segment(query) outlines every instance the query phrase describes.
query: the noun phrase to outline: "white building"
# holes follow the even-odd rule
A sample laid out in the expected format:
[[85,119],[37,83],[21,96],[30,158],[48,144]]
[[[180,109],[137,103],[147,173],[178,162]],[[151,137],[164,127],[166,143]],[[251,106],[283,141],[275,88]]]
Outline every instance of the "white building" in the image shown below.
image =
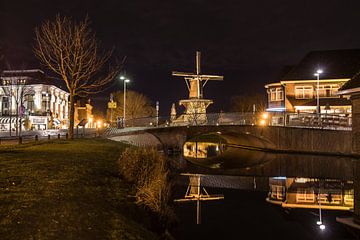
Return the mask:
[[21,123],[22,129],[31,129],[42,130],[52,128],[67,128],[68,120],[69,102],[68,104],[69,93],[54,85],[56,80],[51,79],[44,74],[44,72],[38,69],[34,69],[32,70],[15,70],[3,71],[0,77],[1,81],[0,94],[0,130],[9,130],[11,122],[11,128],[15,129],[17,125],[16,123]]

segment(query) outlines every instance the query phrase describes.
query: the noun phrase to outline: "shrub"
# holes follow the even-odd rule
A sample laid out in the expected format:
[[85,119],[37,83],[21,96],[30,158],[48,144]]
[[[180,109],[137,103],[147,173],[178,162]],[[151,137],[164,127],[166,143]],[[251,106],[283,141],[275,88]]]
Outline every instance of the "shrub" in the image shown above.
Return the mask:
[[120,171],[126,180],[133,183],[136,191],[135,195],[136,197],[136,204],[140,205],[145,207],[157,215],[160,219],[161,223],[165,223],[166,225],[175,219],[175,216],[169,204],[171,193],[171,185],[169,173],[165,157],[153,148],[127,148],[120,157],[119,164]]

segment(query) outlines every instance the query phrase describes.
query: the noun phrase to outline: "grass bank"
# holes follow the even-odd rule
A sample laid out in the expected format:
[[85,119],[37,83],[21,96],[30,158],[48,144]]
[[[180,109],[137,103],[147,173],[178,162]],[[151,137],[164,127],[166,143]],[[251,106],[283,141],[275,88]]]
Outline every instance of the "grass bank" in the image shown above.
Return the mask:
[[127,198],[129,191],[129,186],[118,177],[118,170],[117,161],[125,146],[120,143],[107,140],[95,139],[84,139],[69,141],[59,141],[3,147],[0,148],[0,239],[155,239],[155,235],[144,227],[149,225],[147,214]]

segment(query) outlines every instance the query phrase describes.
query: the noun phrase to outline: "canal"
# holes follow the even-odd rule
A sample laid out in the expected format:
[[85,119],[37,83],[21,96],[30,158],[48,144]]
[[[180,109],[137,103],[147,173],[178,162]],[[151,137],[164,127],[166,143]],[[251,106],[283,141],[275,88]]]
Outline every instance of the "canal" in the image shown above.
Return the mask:
[[[175,210],[179,220],[178,225],[172,233],[175,239],[300,239],[304,240],[309,239],[356,239],[356,233],[342,224],[336,222],[336,217],[344,217],[351,216],[352,212],[342,211],[322,211],[323,220],[326,225],[326,230],[321,231],[316,223],[318,216],[318,211],[315,209],[285,209],[280,206],[271,204],[265,201],[268,192],[260,191],[220,188],[206,188],[211,193],[223,193],[226,199],[219,201],[209,201],[202,204],[202,223],[196,226],[196,207],[195,203],[183,203],[175,205]],[[178,186],[176,190],[177,197],[181,197],[186,190],[185,186]]]
[[[260,153],[261,161],[256,160],[256,156],[259,151],[246,149],[246,154],[238,159],[236,155],[228,157],[231,161],[231,168],[224,168],[212,163],[213,168],[209,168],[196,164],[198,160],[190,162],[185,160],[181,156],[174,162],[180,172],[184,172],[196,174],[204,174],[204,185],[209,194],[224,194],[224,200],[207,201],[201,202],[201,225],[196,225],[196,202],[175,203],[175,210],[178,220],[178,224],[172,233],[175,239],[359,239],[359,231],[348,227],[336,221],[337,217],[345,218],[353,216],[354,192],[353,184],[354,174],[354,165],[359,159],[349,157],[339,156],[301,154],[284,154]],[[174,189],[176,199],[184,198],[189,180],[183,176]],[[254,164],[236,166],[236,161],[242,162],[247,155],[254,159]],[[319,220],[319,201],[322,206],[322,222],[327,227],[322,231],[317,224]],[[273,201],[268,201],[272,191],[280,188],[280,198]],[[294,207],[282,206],[283,201]],[[282,179],[282,183],[277,183],[277,178]],[[272,186],[275,182],[276,187]]]

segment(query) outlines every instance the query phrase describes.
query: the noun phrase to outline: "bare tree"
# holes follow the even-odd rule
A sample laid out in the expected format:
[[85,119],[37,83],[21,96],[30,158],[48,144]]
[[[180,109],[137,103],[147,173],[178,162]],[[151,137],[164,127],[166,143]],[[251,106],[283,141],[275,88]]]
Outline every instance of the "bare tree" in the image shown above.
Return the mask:
[[21,135],[22,118],[25,112],[24,104],[26,96],[34,94],[32,88],[27,85],[27,81],[26,77],[24,78],[18,77],[15,72],[14,76],[9,76],[3,80],[2,84],[2,88],[5,96],[7,96],[9,100],[9,105],[10,127],[9,132],[11,137],[11,126],[12,108],[11,104],[14,99],[16,111],[15,116],[15,122],[16,122],[15,126],[16,136]]
[[[127,91],[126,94],[126,119],[130,120],[136,118],[146,117],[150,117],[155,116],[156,111],[148,97],[140,93],[133,91]],[[121,91],[113,93],[114,102],[115,100],[117,103],[117,107],[113,112],[113,116],[123,116],[123,98],[124,96],[122,91]],[[113,118],[112,120],[114,120],[114,117]]]
[[254,105],[255,107],[255,112],[261,112],[265,111],[266,107],[266,99],[265,95],[259,94],[256,94],[252,95],[241,95],[232,97],[231,102],[231,111],[238,112],[244,112],[242,113],[249,112],[253,112],[254,110]]
[[35,30],[35,44],[34,51],[38,59],[47,67],[62,78],[65,83],[70,95],[69,100],[70,107],[69,120],[69,136],[73,139],[74,123],[74,111],[75,97],[79,96],[83,97],[89,94],[101,92],[102,88],[112,81],[116,77],[119,72],[121,65],[119,65],[114,68],[104,69],[111,57],[113,51],[102,52],[99,48],[99,44],[93,32],[90,28],[88,18],[80,22],[75,22],[70,18],[57,15],[54,21],[47,21]]

